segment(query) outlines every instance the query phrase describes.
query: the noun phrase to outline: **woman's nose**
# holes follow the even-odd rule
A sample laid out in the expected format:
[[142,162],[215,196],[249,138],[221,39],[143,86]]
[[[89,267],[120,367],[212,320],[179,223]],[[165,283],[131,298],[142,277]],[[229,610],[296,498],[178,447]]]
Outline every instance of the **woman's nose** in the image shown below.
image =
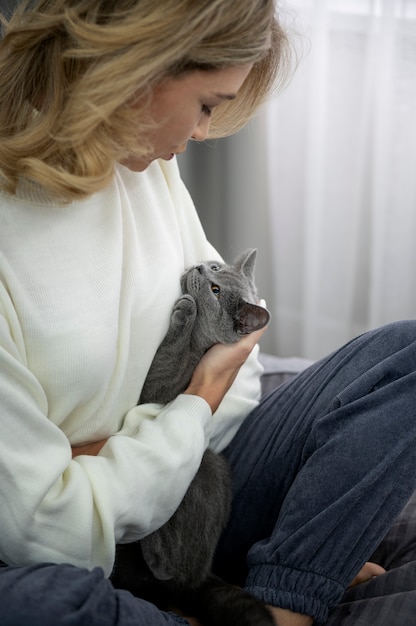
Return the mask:
[[192,134],[191,139],[198,141],[204,141],[208,138],[210,125],[210,118],[204,115],[200,120],[198,124],[195,128]]

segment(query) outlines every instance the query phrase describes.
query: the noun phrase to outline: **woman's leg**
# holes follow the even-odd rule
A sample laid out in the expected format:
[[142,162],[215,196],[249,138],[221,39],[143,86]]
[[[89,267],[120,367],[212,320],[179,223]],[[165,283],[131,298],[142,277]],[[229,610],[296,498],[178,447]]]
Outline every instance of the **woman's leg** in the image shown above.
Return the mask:
[[230,580],[242,584],[247,573],[246,588],[267,603],[310,615],[323,624],[327,618],[329,609],[339,603],[346,587],[377,546],[416,487],[416,321],[392,324],[363,335],[313,366],[266,398],[244,423],[225,453],[231,464],[234,476],[234,498],[231,519],[219,545],[215,567],[216,571]]
[[411,626],[415,623],[416,609],[416,563],[409,563],[397,569],[390,570],[385,574],[348,590],[344,595],[340,603],[330,612],[328,620],[325,622],[325,626],[355,626],[359,624],[383,626]]
[[0,626],[161,626],[189,626],[189,622],[174,614],[161,612],[154,606],[144,601],[139,600],[126,591],[115,590],[99,568],[90,571],[68,565],[41,564],[31,567],[0,567]]
[[[416,490],[400,514],[395,520],[389,531],[370,559],[381,565],[388,570],[391,570],[402,566],[408,563],[416,564]],[[415,575],[414,581],[416,581]]]

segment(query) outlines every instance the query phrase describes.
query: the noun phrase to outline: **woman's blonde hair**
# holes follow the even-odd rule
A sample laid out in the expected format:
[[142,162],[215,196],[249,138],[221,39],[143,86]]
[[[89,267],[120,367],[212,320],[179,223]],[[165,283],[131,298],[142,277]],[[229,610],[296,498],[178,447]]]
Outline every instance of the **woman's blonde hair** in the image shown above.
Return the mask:
[[226,136],[240,129],[252,116],[276,83],[287,75],[288,41],[276,18],[274,0],[29,0],[21,4],[9,22],[4,21],[5,34],[0,44],[0,186],[13,194],[21,177],[31,179],[42,185],[49,193],[68,201],[84,197],[101,189],[111,180],[114,163],[131,154],[142,158],[149,149],[144,140],[141,146],[137,138],[144,137],[151,124],[146,94],[165,76],[179,75],[194,70],[208,70],[250,63],[254,64],[236,99],[218,107],[213,115],[210,136],[217,137]]

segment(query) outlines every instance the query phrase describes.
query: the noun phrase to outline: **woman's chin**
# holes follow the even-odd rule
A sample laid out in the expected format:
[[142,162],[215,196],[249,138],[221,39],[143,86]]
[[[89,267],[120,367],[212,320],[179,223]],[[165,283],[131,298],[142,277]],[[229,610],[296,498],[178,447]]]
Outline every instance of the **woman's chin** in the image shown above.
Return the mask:
[[120,164],[134,172],[141,172],[147,169],[147,168],[153,160],[143,160],[132,158],[127,158],[120,161]]

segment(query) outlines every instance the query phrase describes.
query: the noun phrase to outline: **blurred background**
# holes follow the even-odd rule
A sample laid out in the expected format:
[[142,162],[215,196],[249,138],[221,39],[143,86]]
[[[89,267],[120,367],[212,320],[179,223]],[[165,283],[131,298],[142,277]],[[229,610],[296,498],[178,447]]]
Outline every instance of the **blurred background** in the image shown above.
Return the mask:
[[260,295],[266,299],[273,318],[262,342],[262,350],[282,356],[300,356],[317,359],[360,333],[390,321],[416,317],[416,0],[284,0],[279,6],[299,57],[299,65],[287,89],[264,106],[257,118],[235,137],[200,144],[192,143],[180,158],[181,173],[191,192],[209,239],[228,262],[246,247],[258,247],[257,280]]
[[[297,53],[298,67],[285,91],[266,104],[256,119],[235,137],[199,144],[191,142],[186,153],[180,157],[180,167],[209,238],[226,260],[232,261],[239,252],[252,246],[258,249],[256,277],[260,296],[265,298],[273,317],[262,343],[262,350],[282,356],[300,356],[315,360],[360,333],[390,321],[416,317],[416,0],[279,0],[278,7]],[[8,16],[18,0],[0,0],[0,9]]]

